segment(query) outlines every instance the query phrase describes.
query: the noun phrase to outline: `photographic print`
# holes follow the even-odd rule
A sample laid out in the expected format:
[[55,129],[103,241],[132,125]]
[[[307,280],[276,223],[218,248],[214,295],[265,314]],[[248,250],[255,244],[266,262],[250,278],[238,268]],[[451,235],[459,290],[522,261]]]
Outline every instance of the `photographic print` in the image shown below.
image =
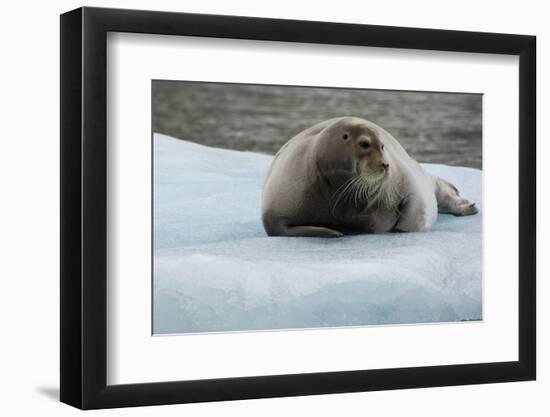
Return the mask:
[[483,205],[482,182],[482,95],[466,92],[430,92],[152,80],[153,219],[153,335],[170,335],[212,332],[262,331],[362,326],[482,321],[482,225]]
[[60,401],[82,409],[91,409],[435,387],[536,380],[536,37],[525,35],[234,16],[82,7],[62,14],[60,32],[60,162]]

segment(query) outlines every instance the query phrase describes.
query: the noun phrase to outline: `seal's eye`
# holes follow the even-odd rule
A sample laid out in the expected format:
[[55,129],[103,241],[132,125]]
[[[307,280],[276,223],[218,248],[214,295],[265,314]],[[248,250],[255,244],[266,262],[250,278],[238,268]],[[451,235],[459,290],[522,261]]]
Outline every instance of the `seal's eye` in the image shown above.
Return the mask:
[[381,147],[382,151],[384,148],[384,144],[382,144]]
[[342,138],[343,140],[347,140],[349,136],[347,135],[349,134],[343,134]]
[[370,145],[368,141],[363,140],[358,143],[361,148],[366,149],[370,148]]

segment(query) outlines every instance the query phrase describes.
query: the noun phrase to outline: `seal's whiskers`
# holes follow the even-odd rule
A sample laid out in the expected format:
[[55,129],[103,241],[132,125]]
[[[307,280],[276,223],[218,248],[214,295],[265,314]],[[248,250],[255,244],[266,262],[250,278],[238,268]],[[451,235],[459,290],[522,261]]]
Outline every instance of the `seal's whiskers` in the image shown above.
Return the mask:
[[367,203],[367,208],[370,208],[374,206],[392,209],[398,206],[399,194],[397,184],[393,181],[384,181],[383,177],[372,178],[371,176],[363,176],[362,179],[363,196]]
[[344,182],[333,194],[330,200],[333,200],[336,196],[336,200],[332,206],[331,211],[332,215],[335,216],[335,210],[341,199],[353,189],[356,183],[359,178],[357,177],[352,177]]

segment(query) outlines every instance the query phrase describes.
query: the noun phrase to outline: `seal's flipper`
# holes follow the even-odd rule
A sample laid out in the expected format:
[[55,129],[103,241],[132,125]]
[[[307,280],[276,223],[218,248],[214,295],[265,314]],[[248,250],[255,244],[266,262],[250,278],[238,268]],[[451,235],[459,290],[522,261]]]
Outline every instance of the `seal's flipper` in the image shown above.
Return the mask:
[[479,213],[478,212],[477,206],[473,203],[466,202],[466,203],[460,205],[452,208],[454,209],[447,211],[443,212],[445,213],[452,214],[456,216],[464,216],[471,215]]
[[280,235],[285,236],[290,236],[313,237],[321,237],[328,238],[341,237],[345,235],[339,231],[328,228],[312,226],[293,226],[291,227],[285,227]]
[[435,184],[436,188],[435,191],[438,207],[438,212],[443,213],[452,214],[456,216],[461,216],[472,215],[478,213],[476,205],[461,197],[456,187],[447,181],[442,179],[443,178],[435,177]]

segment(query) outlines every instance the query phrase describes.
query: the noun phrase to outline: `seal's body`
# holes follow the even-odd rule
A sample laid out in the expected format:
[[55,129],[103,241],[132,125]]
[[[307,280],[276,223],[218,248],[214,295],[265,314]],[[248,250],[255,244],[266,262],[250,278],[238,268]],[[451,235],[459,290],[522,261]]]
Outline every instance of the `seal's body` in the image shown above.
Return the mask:
[[372,122],[354,117],[343,117],[325,121],[303,131],[288,141],[277,153],[268,172],[262,195],[262,219],[266,232],[272,236],[338,237],[344,234],[365,233],[378,233],[392,231],[428,231],[436,220],[438,211],[459,215],[477,214],[475,205],[460,197],[456,188],[446,181],[428,174],[416,161],[412,159],[393,136]]

